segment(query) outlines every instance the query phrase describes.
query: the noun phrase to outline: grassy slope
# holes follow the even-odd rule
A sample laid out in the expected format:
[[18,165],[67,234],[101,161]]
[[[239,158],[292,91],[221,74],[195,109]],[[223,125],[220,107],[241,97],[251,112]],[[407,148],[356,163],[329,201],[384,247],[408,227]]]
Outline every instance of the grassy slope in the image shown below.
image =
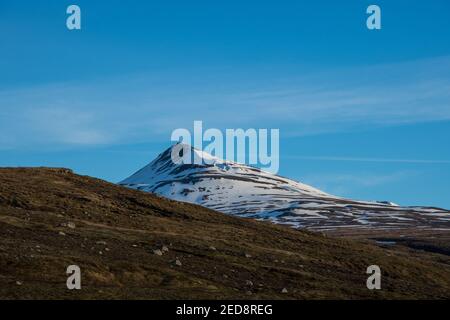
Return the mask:
[[[410,256],[407,252],[386,250],[362,242],[339,239],[262,222],[232,217],[193,205],[163,199],[153,195],[127,189],[96,179],[76,175],[65,169],[0,169],[0,298],[48,298],[52,299],[69,298],[92,299],[96,298],[153,299],[209,298],[294,299],[315,298],[450,298],[450,266],[435,259],[428,259],[427,253]],[[366,288],[366,267],[372,264],[378,264],[382,270],[382,290],[372,292]],[[80,265],[82,272],[82,291],[69,291],[66,287],[66,267],[72,264]],[[168,246],[169,252],[161,256],[152,253],[163,245]],[[65,225],[70,221],[76,226],[73,230]],[[175,264],[176,258],[181,262],[181,266]],[[281,293],[284,287],[288,293]]]

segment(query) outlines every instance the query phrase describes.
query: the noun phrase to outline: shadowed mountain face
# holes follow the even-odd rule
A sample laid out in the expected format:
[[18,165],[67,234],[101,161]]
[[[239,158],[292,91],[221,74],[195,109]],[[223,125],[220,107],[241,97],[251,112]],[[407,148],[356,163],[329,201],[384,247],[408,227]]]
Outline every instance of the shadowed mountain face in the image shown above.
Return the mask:
[[[168,200],[149,193],[128,189],[93,178],[76,175],[65,169],[0,169],[0,299],[26,298],[75,299],[113,298],[134,299],[231,299],[250,298],[254,299],[357,298],[367,299],[396,298],[450,298],[450,266],[447,256],[417,252],[406,249],[383,249],[365,242],[344,240],[255,220],[230,216],[195,205]],[[66,268],[70,265],[79,265],[82,276],[82,290],[69,291],[66,287]],[[374,264],[380,266],[382,274],[381,290],[368,290],[366,286],[366,268]]]
[[136,189],[156,193],[171,199],[193,203],[229,214],[260,219],[267,219],[280,224],[287,224],[312,230],[329,231],[333,232],[350,229],[359,232],[369,232],[374,229],[387,231],[418,228],[424,231],[443,231],[450,232],[450,211],[438,208],[420,207],[401,207],[388,202],[375,202],[355,201],[332,196],[310,186],[262,171],[256,168],[216,158],[210,155],[187,146],[197,158],[206,159],[208,163],[196,164],[174,163],[171,158],[173,147],[169,148],[148,165],[119,184]]

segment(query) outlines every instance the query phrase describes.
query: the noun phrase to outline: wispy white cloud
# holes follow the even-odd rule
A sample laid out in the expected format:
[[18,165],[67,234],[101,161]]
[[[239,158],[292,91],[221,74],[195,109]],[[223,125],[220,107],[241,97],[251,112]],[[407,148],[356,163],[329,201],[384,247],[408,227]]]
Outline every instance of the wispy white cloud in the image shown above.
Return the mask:
[[366,162],[389,163],[405,163],[426,164],[450,164],[450,160],[420,159],[402,159],[380,158],[375,158],[353,157],[326,156],[284,156],[285,159],[308,160],[321,161],[337,161],[360,162]]
[[400,172],[387,173],[383,174],[367,173],[349,174],[351,173],[339,173],[321,174],[307,175],[303,177],[302,182],[312,185],[320,189],[335,195],[344,196],[350,195],[355,193],[355,189],[361,191],[361,189],[379,187],[398,182],[417,174],[416,172],[408,171],[398,171]]
[[297,90],[285,90],[253,93],[247,95],[243,94],[240,98],[241,109],[255,111],[259,117],[279,121],[296,123],[297,126],[288,130],[293,134],[306,134],[317,131],[340,130],[344,127],[355,125],[372,126],[377,125],[410,123],[450,119],[450,56],[436,59],[396,64],[355,68],[344,70],[334,70],[305,79],[293,81],[289,85]]
[[86,110],[75,112],[65,107],[55,107],[51,108],[43,108],[36,110],[30,109],[24,118],[28,123],[32,125],[34,132],[39,135],[46,137],[47,141],[57,143],[63,143],[79,145],[91,145],[104,144],[109,142],[108,138],[109,134],[96,126],[94,115]]
[[187,75],[181,70],[179,74],[152,74],[130,75],[102,80],[97,79],[80,83],[50,84],[11,90],[0,90],[0,148],[17,146],[50,144],[75,145],[109,144],[169,139],[172,130],[179,127],[191,128],[193,120],[204,120],[204,126],[221,128],[254,127],[280,128],[283,137],[347,130],[351,128],[433,121],[450,120],[450,57],[438,58],[412,62],[321,71],[314,75],[290,76],[269,75],[270,81],[257,75],[237,77],[222,75],[214,77],[194,73]]

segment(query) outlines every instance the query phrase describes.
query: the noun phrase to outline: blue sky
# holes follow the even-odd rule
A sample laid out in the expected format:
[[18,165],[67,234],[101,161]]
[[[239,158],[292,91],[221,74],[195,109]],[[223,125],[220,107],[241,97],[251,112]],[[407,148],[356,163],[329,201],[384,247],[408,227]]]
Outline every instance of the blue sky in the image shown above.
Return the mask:
[[[191,128],[194,120],[202,120],[206,128],[280,128],[280,155],[280,174],[300,180],[337,195],[368,200],[388,200],[407,205],[431,205],[450,208],[450,18],[450,3],[446,0],[418,1],[279,1],[99,1],[18,1],[0,1],[0,166],[61,166],[73,168],[77,172],[117,182],[147,163],[169,145],[172,130],[180,127]],[[68,31],[65,25],[66,9],[69,4],[78,4],[82,11],[82,31]],[[382,30],[370,31],[365,27],[366,9],[369,4],[378,4],[382,10]]]

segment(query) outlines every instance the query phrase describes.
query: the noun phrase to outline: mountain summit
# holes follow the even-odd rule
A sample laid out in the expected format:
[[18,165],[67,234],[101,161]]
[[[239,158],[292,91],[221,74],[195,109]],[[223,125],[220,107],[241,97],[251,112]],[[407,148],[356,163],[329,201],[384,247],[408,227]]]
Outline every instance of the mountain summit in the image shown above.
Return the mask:
[[174,163],[171,156],[176,144],[165,151],[149,164],[118,184],[131,188],[154,193],[175,200],[198,204],[224,213],[260,219],[266,219],[279,223],[316,230],[335,230],[348,227],[360,229],[370,229],[375,227],[381,229],[400,229],[414,227],[429,229],[450,229],[450,211],[432,207],[401,207],[386,201],[378,202],[356,201],[334,196],[302,183],[266,172],[258,168],[220,159],[191,147],[192,155],[206,160],[202,164]]

